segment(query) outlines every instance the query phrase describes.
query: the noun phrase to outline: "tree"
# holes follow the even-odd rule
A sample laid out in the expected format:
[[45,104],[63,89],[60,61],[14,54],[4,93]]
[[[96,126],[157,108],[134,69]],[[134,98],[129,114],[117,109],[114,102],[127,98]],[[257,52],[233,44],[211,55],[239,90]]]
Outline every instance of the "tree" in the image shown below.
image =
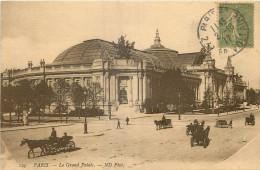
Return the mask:
[[117,52],[120,57],[120,58],[124,58],[129,59],[130,57],[130,53],[133,48],[134,50],[134,46],[135,42],[131,42],[131,43],[127,40],[126,42],[125,37],[127,36],[120,36],[122,37],[118,38],[118,44],[115,44],[113,41],[113,45],[116,50],[117,48]]
[[224,98],[223,103],[226,108],[227,112],[227,114],[230,109],[230,107],[235,105],[235,98],[234,91],[231,89],[227,89],[229,88],[225,89],[224,94]]
[[251,104],[257,104],[258,102],[258,100],[259,96],[258,98],[259,92],[257,94],[257,91],[255,89],[251,88],[249,89],[247,89],[247,94],[246,92],[248,103]]
[[54,86],[53,91],[55,92],[54,96],[55,94],[55,100],[57,107],[56,109],[58,110],[60,116],[61,122],[62,123],[61,113],[62,111],[63,105],[65,105],[66,96],[70,93],[70,85],[63,79],[57,79],[54,84]]
[[80,113],[79,109],[82,109],[82,103],[84,100],[84,89],[76,82],[75,82],[71,84],[71,98],[74,104],[75,104],[76,112],[77,113],[79,114],[79,119],[80,117]]
[[[10,116],[9,121],[11,126],[12,122],[12,119],[11,114],[14,110],[14,106],[13,108],[14,103],[13,98],[14,100],[13,86],[9,85],[10,86],[4,87],[2,85],[1,90],[1,111],[4,112],[9,112]],[[3,121],[5,119],[0,119]],[[3,118],[2,115],[0,116]]]
[[103,88],[101,88],[101,86],[99,82],[92,82],[89,87],[84,90],[87,90],[87,97],[86,95],[87,99],[85,100],[89,101],[89,105],[91,105],[93,109],[97,108],[98,104],[103,98]]
[[209,86],[206,91],[204,93],[204,98],[201,106],[202,108],[208,110],[206,109],[210,109],[212,96],[212,92]]
[[[47,83],[43,81],[40,82],[40,83],[36,85],[34,89],[35,89],[35,100],[36,98],[35,105],[38,107],[35,107],[43,110],[44,110],[44,114],[45,113],[45,109],[47,105],[48,106],[50,107],[54,94],[54,93],[51,87],[48,87]],[[39,123],[40,121],[40,113],[38,110],[39,118]],[[50,108],[49,109],[50,111]]]
[[162,103],[163,103],[164,106],[162,107],[166,109],[166,106],[169,104],[178,105],[178,109],[179,109],[181,105],[192,104],[196,103],[195,102],[195,95],[194,91],[189,88],[185,85],[185,83],[181,74],[181,70],[178,68],[176,69],[170,69],[163,73],[162,77],[161,78],[161,83],[159,95],[159,104]]

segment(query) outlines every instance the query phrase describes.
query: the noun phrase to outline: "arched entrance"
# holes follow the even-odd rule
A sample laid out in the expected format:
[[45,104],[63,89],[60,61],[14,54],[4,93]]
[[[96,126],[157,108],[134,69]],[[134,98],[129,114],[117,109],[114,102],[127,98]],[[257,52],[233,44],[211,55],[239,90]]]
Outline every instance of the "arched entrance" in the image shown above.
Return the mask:
[[128,104],[127,91],[125,89],[121,89],[123,90],[120,90],[119,96],[119,100],[120,104]]

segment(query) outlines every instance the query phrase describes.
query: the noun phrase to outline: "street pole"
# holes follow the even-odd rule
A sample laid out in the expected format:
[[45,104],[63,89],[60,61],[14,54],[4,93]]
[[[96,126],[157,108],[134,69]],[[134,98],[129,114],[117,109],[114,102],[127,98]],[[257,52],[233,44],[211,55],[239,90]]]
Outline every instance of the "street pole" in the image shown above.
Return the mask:
[[180,92],[178,96],[179,96],[179,110],[178,108],[179,111],[179,115],[178,120],[181,120],[180,113]]
[[87,122],[86,118],[87,114],[86,99],[87,95],[86,90],[84,93],[85,97],[84,101],[85,99],[85,114],[84,127],[84,134],[87,134],[88,133],[87,128]]

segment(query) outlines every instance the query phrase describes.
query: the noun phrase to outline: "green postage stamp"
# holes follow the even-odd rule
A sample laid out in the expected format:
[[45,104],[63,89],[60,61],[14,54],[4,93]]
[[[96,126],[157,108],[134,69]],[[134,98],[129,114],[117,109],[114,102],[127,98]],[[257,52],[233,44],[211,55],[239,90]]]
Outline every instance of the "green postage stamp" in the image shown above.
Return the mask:
[[220,3],[218,13],[219,11],[219,36],[220,36],[219,40],[219,44],[218,44],[220,48],[235,48],[233,47],[242,48],[250,48],[254,47],[254,4],[250,3]]

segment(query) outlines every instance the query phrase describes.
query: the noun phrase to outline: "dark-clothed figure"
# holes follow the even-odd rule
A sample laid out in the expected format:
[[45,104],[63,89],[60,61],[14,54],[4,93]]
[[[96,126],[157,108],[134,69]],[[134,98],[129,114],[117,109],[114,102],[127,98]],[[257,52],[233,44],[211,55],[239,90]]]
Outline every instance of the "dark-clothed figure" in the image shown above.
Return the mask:
[[163,114],[162,120],[163,124],[166,120],[166,119],[164,115]]
[[127,116],[126,121],[127,126],[128,125],[129,119]]
[[120,130],[120,121],[118,120],[117,126],[117,130],[119,128]]
[[56,131],[54,128],[52,128],[52,132],[50,138],[51,139],[56,139],[57,136]]
[[254,116],[251,112],[250,117],[250,118],[254,118]]
[[232,129],[232,120],[230,120],[228,127],[230,126]]

